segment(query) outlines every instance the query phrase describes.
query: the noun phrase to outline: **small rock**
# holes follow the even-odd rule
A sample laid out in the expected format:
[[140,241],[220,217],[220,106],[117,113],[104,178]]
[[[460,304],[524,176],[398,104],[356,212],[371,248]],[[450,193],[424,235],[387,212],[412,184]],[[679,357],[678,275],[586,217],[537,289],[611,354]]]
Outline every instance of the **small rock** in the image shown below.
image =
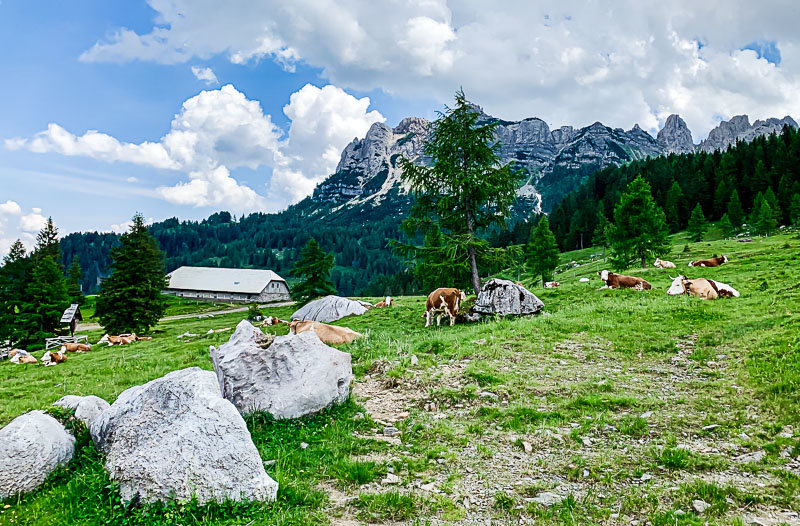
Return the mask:
[[592,440],[588,437],[582,437],[581,440],[583,446],[588,447],[592,445]]
[[543,492],[534,497],[530,501],[546,507],[557,504],[563,501],[564,497],[555,493],[549,492]]
[[682,509],[678,509],[674,511],[673,515],[677,516],[681,516],[685,515],[685,513]]
[[356,421],[364,420],[365,419],[365,415],[364,414],[359,412],[360,413],[356,413],[353,417],[353,420]]
[[399,420],[403,420],[409,417],[411,413],[407,412],[402,412],[397,415],[397,419]]
[[472,343],[473,343],[477,345],[483,345],[487,343],[487,340],[484,338],[481,339],[472,341]]
[[640,481],[645,482],[650,480],[653,478],[651,474],[647,473],[645,473],[640,477]]
[[695,511],[699,514],[702,514],[708,509],[710,505],[706,502],[702,500],[696,499],[697,500],[693,500],[692,506]]
[[522,444],[524,452],[528,454],[532,453],[533,449],[532,450],[532,445],[528,442],[527,441],[523,441]]
[[652,411],[648,411],[643,413],[640,415],[641,418],[646,419],[652,417],[654,413]]
[[738,462],[760,462],[766,455],[766,451],[760,450],[737,456],[735,459]]
[[719,425],[717,424],[711,424],[713,425],[708,425],[703,427],[702,430],[704,431],[708,431],[713,430],[719,427]]
[[397,428],[393,426],[388,426],[383,428],[383,435],[387,437],[395,437],[400,435],[401,434],[398,428]]
[[418,365],[419,361],[418,357],[415,355],[411,355],[410,359],[410,363],[413,367],[414,366]]
[[386,477],[381,480],[381,484],[384,485],[390,485],[397,484],[400,482],[400,478],[396,475],[391,473],[387,473]]
[[306,449],[309,447],[309,444],[305,442],[301,442],[300,447],[305,450]]
[[435,488],[435,484],[433,483],[427,483],[429,484],[424,484],[420,486],[420,490],[421,489],[424,491],[433,492]]
[[488,391],[482,391],[479,396],[482,398],[488,398],[496,401],[500,398],[496,394]]

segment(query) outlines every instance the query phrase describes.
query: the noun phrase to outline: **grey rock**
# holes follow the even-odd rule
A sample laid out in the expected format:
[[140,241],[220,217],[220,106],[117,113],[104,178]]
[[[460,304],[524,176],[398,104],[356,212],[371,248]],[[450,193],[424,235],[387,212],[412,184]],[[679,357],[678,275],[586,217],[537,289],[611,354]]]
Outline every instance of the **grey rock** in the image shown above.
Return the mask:
[[297,417],[318,412],[326,407],[346,401],[352,380],[351,355],[325,345],[313,331],[294,335],[278,336],[265,350],[259,344],[266,335],[244,319],[236,328],[229,341],[217,348],[211,346],[210,355],[222,395],[229,400],[243,413],[265,411],[280,419]]
[[780,133],[785,125],[790,127],[797,128],[797,124],[791,117],[787,116],[782,119],[771,118],[764,121],[759,119],[751,125],[747,115],[738,115],[727,121],[723,121],[715,128],[710,131],[708,137],[699,145],[699,149],[706,152],[711,152],[715,150],[723,150],[739,141],[749,142],[758,137],[766,135]]
[[530,499],[530,501],[541,505],[547,507],[558,504],[563,501],[565,497],[555,493],[545,491],[540,493],[536,496]]
[[489,315],[494,314],[502,316],[511,315],[529,315],[539,313],[544,307],[543,302],[524,287],[507,280],[492,278],[484,284],[476,300],[473,310],[480,314]]
[[738,462],[747,463],[751,462],[758,463],[766,456],[766,452],[762,450],[752,452],[743,454],[734,458]]
[[55,469],[68,463],[74,455],[74,439],[58,421],[43,411],[37,410],[19,416],[0,430],[0,499],[31,491],[43,483]]
[[358,301],[332,295],[330,295],[311,302],[294,312],[291,317],[292,320],[308,321],[308,320],[326,323],[338,320],[349,315],[360,315],[364,313],[368,310],[368,304]]
[[662,145],[665,153],[689,153],[693,152],[695,147],[693,142],[691,133],[683,119],[675,114],[671,114],[666,120],[663,128],[658,132],[657,139],[658,143]]
[[695,499],[694,501],[693,499],[692,505],[693,509],[699,514],[703,514],[710,506],[707,502],[704,501],[699,499]]
[[400,431],[396,427],[390,426],[384,427],[383,434],[383,435],[387,437],[395,437],[400,435]]
[[109,403],[101,398],[92,395],[86,396],[67,395],[58,400],[53,405],[69,409],[75,409],[75,417],[83,422],[87,427],[105,410],[110,407]]
[[275,500],[278,484],[267,475],[261,459],[243,419],[234,406],[220,395],[218,382],[213,372],[194,367],[176,371],[140,386],[132,387],[121,393],[115,402],[91,423],[90,432],[97,448],[106,455],[105,467],[112,479],[118,482],[123,500],[128,501],[137,496],[144,502],[172,499],[188,500],[195,496],[199,502],[234,500],[251,500],[268,501]]

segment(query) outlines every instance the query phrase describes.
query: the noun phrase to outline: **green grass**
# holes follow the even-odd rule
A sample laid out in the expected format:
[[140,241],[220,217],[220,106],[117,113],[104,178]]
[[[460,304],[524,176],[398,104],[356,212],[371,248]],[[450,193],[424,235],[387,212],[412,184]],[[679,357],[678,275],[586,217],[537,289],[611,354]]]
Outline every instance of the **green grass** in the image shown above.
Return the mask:
[[[556,275],[562,287],[544,290],[523,279],[545,303],[547,315],[424,329],[423,297],[400,297],[392,309],[378,309],[338,322],[368,336],[342,348],[351,353],[357,382],[377,382],[389,393],[413,395],[402,408],[411,414],[396,424],[402,432],[402,447],[366,438],[380,433],[383,425],[373,420],[356,399],[309,418],[279,422],[259,413],[245,419],[269,473],[281,485],[277,502],[270,504],[221,504],[173,503],[145,507],[123,505],[85,431],[78,429],[77,457],[35,493],[0,503],[0,524],[326,524],[335,516],[370,522],[459,521],[465,517],[463,498],[467,483],[484,487],[483,517],[502,524],[521,515],[545,524],[587,524],[611,522],[614,513],[655,524],[702,524],[705,520],[734,525],[744,510],[764,505],[800,512],[800,479],[784,466],[800,453],[800,315],[800,239],[791,233],[746,243],[725,241],[689,243],[679,235],[669,257],[683,274],[720,280],[740,290],[742,298],[712,301],[666,296],[670,272],[653,268],[628,270],[652,282],[652,291],[602,290],[595,273],[605,265],[594,248],[562,255],[562,262],[579,264]],[[153,340],[122,347],[98,346],[54,368],[0,364],[0,426],[28,410],[46,408],[64,394],[98,395],[112,402],[123,390],[188,366],[211,369],[208,348],[226,342],[231,332],[206,335],[207,330],[236,326],[246,312],[162,322],[154,329]],[[709,482],[732,472],[765,478],[768,482],[749,491],[736,484]],[[569,499],[549,509],[524,500],[544,490],[561,491]],[[726,253],[731,263],[712,269],[686,268],[688,260]],[[211,305],[171,300],[169,314],[206,312]],[[733,457],[757,449],[766,451],[764,462],[740,464]],[[692,512],[692,499],[703,499],[712,506],[702,518]],[[332,487],[352,500],[336,506],[327,496]],[[390,470],[401,478],[400,485],[385,487],[379,483]],[[263,313],[287,319],[293,308],[265,308]],[[418,490],[428,480],[445,493],[435,494]],[[677,447],[678,443],[717,448],[712,452]],[[582,491],[558,489],[564,478]],[[522,450],[522,440],[533,444],[532,456]],[[97,341],[103,331],[89,331],[90,341]],[[792,425],[796,436],[778,436]],[[286,326],[264,329],[285,335]],[[179,341],[185,331],[199,336]],[[678,356],[676,343],[686,351]]]

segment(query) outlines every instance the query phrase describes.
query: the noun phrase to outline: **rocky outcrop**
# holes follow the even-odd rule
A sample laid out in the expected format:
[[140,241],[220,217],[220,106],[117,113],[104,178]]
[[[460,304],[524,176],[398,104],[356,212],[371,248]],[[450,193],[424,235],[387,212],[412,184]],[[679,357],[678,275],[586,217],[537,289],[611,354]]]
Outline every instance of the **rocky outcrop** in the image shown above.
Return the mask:
[[360,315],[364,313],[368,310],[368,305],[363,302],[337,296],[331,295],[315,300],[300,308],[291,315],[291,320],[310,321],[316,321],[325,323],[335,321],[350,315]]
[[690,130],[683,119],[678,114],[672,114],[666,120],[664,126],[658,133],[656,141],[662,146],[664,153],[675,153],[680,154],[693,152],[695,147]]
[[708,137],[700,143],[698,149],[705,152],[711,152],[717,150],[723,150],[739,141],[751,141],[757,137],[781,132],[784,126],[797,128],[797,124],[791,117],[787,116],[782,119],[771,118],[766,120],[758,120],[751,125],[747,115],[738,115],[727,121],[723,121],[715,128],[710,131]]
[[92,422],[105,410],[109,408],[110,404],[106,401],[96,396],[85,396],[67,395],[58,400],[53,405],[69,409],[73,409],[75,418],[82,421],[87,427],[91,426]]
[[75,440],[57,420],[44,412],[38,410],[21,415],[0,430],[0,499],[34,490],[57,468],[67,464],[73,457]]
[[195,497],[200,503],[229,500],[252,500],[267,501],[275,499],[278,485],[267,474],[243,418],[232,404],[221,396],[216,376],[213,372],[193,367],[176,371],[140,386],[133,387],[121,393],[115,402],[92,423],[90,431],[96,446],[106,457],[105,466],[110,478],[118,482],[122,499],[128,501],[136,497],[145,502],[173,499],[188,500]]
[[498,315],[502,316],[513,315],[531,315],[540,312],[544,307],[543,302],[524,287],[511,281],[496,278],[492,278],[483,285],[477,297],[474,307],[472,308],[473,312],[483,315]]
[[313,331],[295,335],[278,336],[266,349],[262,343],[263,333],[245,320],[240,322],[230,340],[218,348],[210,347],[210,355],[222,395],[229,400],[243,413],[265,411],[280,419],[295,418],[317,412],[332,405],[344,402],[348,397],[352,379],[351,356],[324,344]]

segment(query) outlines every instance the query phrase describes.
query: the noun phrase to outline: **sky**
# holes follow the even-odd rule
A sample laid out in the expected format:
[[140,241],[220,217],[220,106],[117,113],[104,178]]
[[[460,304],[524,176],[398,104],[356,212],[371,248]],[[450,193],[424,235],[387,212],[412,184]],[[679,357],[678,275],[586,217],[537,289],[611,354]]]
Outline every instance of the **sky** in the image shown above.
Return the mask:
[[237,214],[278,211],[310,194],[314,186],[335,170],[342,149],[377,121],[394,126],[406,115],[433,119],[459,88],[490,114],[510,121],[539,116],[551,126],[585,126],[596,121],[629,130],[636,123],[654,135],[672,112],[683,116],[698,143],[720,120],[744,113],[754,119],[800,115],[800,14],[795,0],[748,1],[728,0],[597,1],[365,0],[150,0],[61,2],[54,0],[0,0],[0,257],[17,237],[30,247],[46,217],[52,216],[60,231],[123,231],[136,211],[155,222],[169,217],[199,219],[221,209]]

